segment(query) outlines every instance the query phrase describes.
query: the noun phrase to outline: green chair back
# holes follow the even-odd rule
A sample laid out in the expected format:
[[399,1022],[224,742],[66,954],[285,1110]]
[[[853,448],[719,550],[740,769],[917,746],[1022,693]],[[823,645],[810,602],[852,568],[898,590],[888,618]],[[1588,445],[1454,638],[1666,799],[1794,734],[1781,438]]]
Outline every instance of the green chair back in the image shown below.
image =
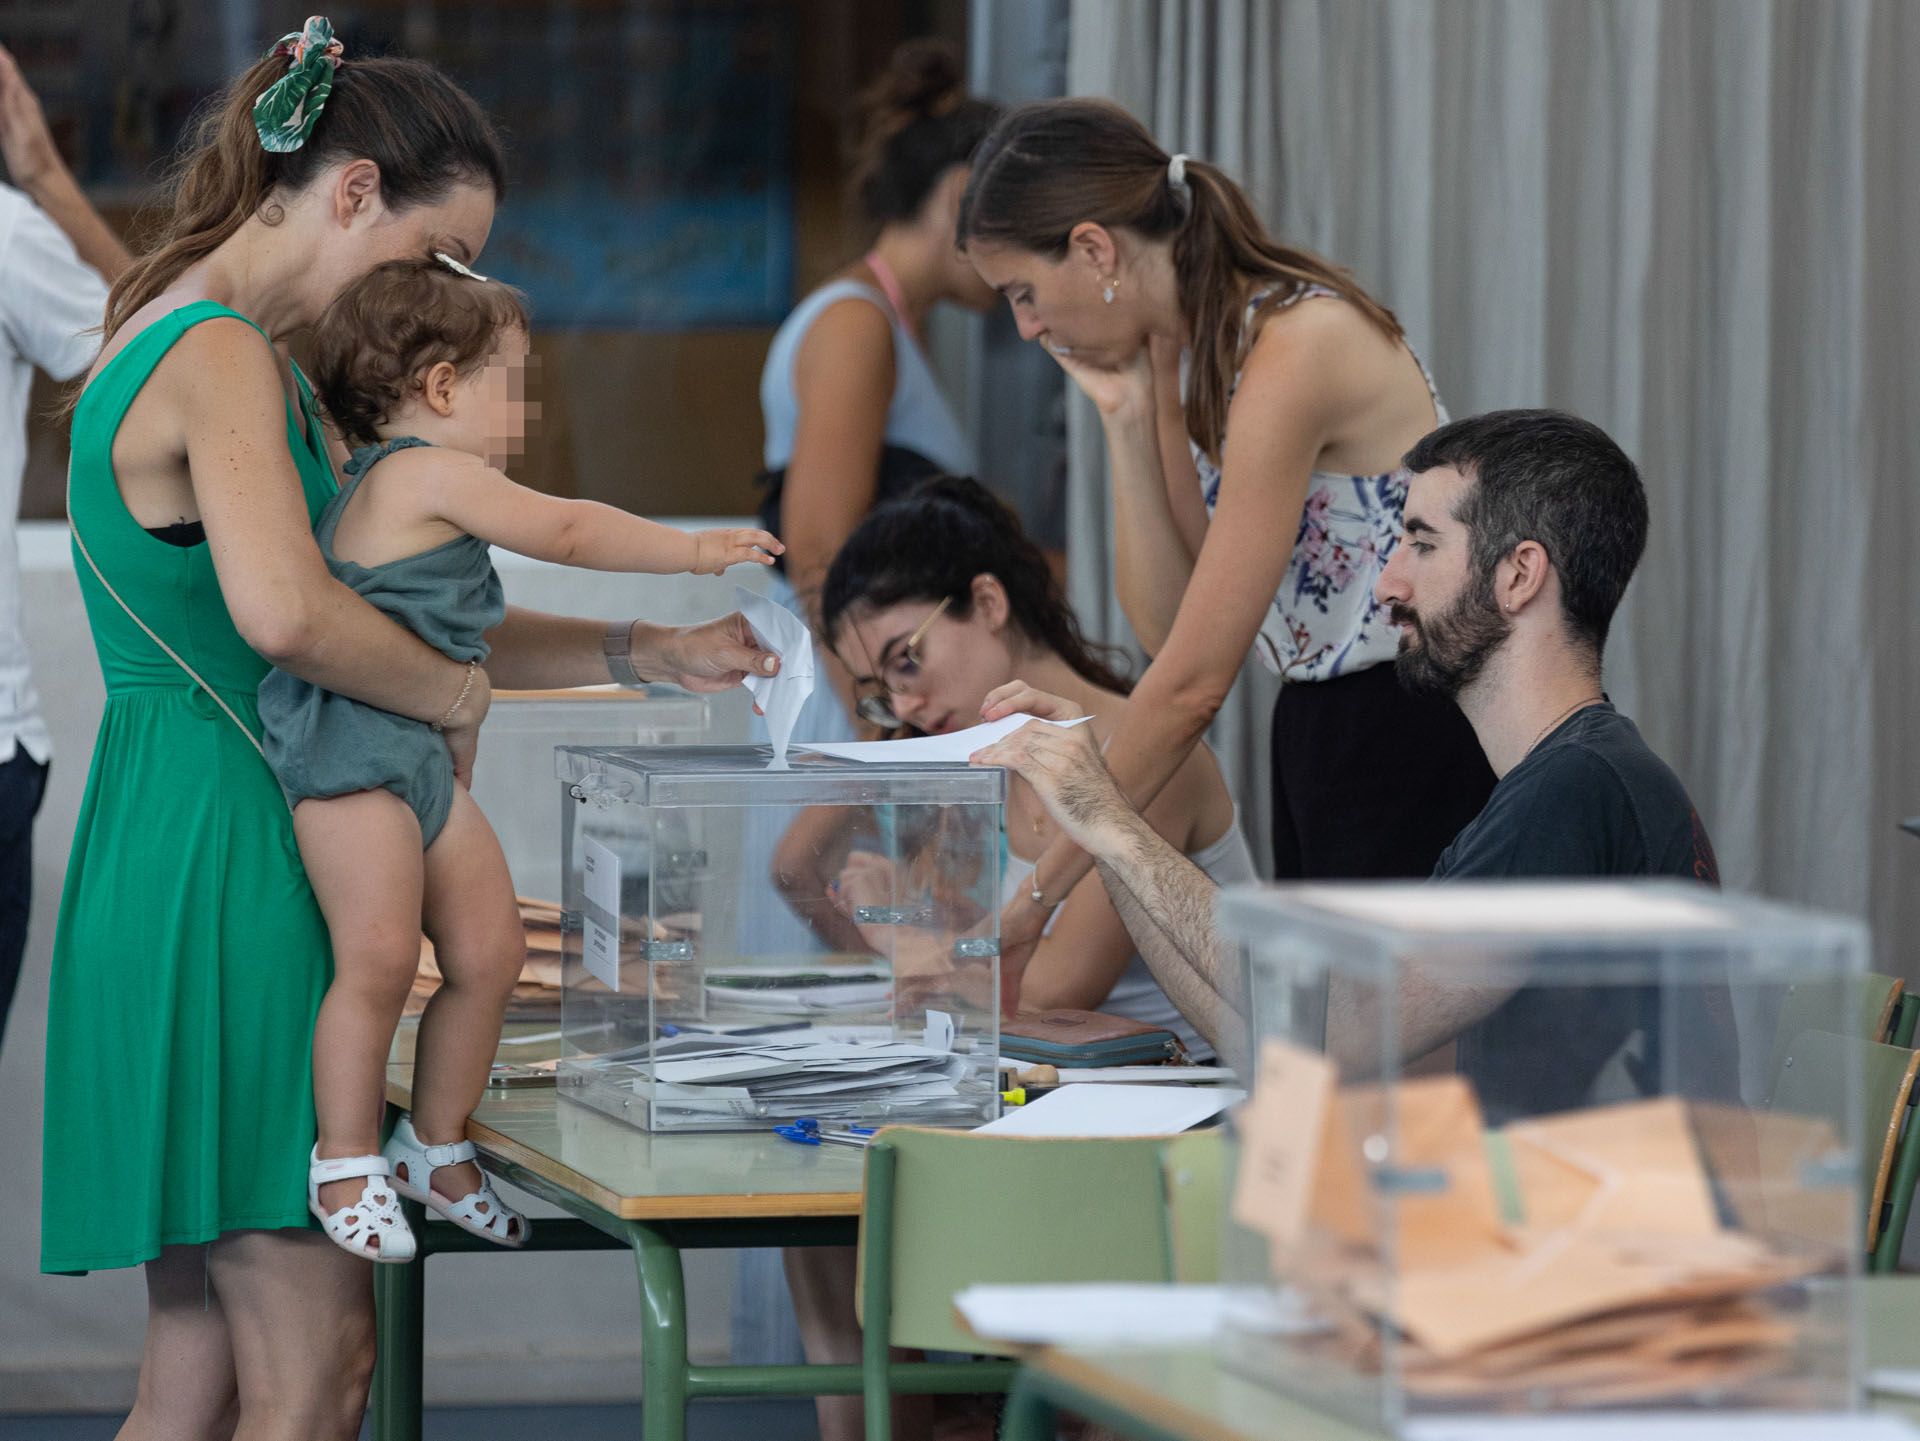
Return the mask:
[[1228,1149],[1226,1134],[1223,1128],[1187,1133],[1162,1144],[1162,1164],[1166,1196],[1166,1211],[1173,1280],[1187,1284],[1211,1284],[1219,1282],[1221,1271],[1221,1246],[1226,1205]]
[[[1914,1174],[1920,1170],[1920,1141],[1910,1134],[1916,1078],[1920,1073],[1920,1053],[1902,1047],[1814,1029],[1800,1033],[1778,1051],[1780,1062],[1769,1097],[1769,1109],[1784,1114],[1826,1118],[1844,1127],[1848,1077],[1858,1075],[1863,1131],[1860,1159],[1860,1186],[1867,1199],[1865,1238],[1868,1251],[1873,1253],[1885,1237],[1897,1257],[1899,1238],[1912,1197]],[[1883,1226],[1890,1208],[1900,1213],[1901,1227]],[[1902,1166],[1903,1151],[1913,1153]]]
[[1895,1045],[1909,1047],[1914,1043],[1916,1024],[1920,1022],[1920,996],[1903,992],[1900,998],[1890,1041]]
[[[1774,1036],[1774,1044],[1769,1075],[1780,1076],[1787,1048],[1805,1031],[1834,1032],[1866,1042],[1886,1042],[1894,1039],[1904,997],[1904,981],[1875,973],[1860,973],[1825,982],[1792,987],[1783,1001]],[[1842,988],[1836,996],[1832,986]]]
[[959,1327],[951,1298],[967,1285],[981,1283],[1112,1281],[1164,1282],[1172,1276],[1158,1138],[1092,1139],[1005,1137],[935,1129],[888,1127],[868,1147],[859,1249],[861,1320],[870,1340],[882,1335],[895,1346],[1008,1355],[1011,1350],[988,1345]]

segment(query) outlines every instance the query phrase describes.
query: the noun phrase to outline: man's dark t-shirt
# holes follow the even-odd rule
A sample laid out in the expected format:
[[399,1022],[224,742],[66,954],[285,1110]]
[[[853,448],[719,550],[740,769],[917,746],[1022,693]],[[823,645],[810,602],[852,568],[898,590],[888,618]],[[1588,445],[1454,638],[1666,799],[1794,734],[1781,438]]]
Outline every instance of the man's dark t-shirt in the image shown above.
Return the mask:
[[1644,876],[1677,877],[1718,885],[1717,863],[1703,824],[1676,775],[1647,745],[1633,722],[1607,702],[1581,709],[1555,729],[1497,784],[1482,812],[1444,850],[1432,877],[1437,880]]
[[[1608,702],[1584,708],[1557,727],[1497,784],[1485,807],[1440,856],[1434,880],[1665,877],[1719,884],[1717,862],[1704,826],[1677,776],[1647,745],[1635,725]],[[1643,989],[1611,990],[1544,984],[1523,988],[1460,1039],[1459,1067],[1474,1079],[1488,1117],[1541,1113],[1583,1105],[1598,1073],[1638,1030],[1646,1039],[1631,1065],[1651,1086],[1663,1079],[1655,994]],[[1691,1001],[1679,1023],[1717,1033],[1725,1019],[1702,1015]]]

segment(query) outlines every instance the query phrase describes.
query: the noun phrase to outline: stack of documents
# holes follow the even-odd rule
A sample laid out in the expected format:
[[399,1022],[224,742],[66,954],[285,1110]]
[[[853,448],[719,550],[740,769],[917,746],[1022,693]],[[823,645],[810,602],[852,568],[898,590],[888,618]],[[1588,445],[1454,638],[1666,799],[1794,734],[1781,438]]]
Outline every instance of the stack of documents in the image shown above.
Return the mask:
[[815,1031],[799,1030],[789,1035],[742,1037],[683,1035],[657,1041],[650,1056],[621,1061],[637,1094],[651,1096],[657,1104],[724,1117],[779,1119],[802,1116],[825,1120],[907,1118],[953,1104],[961,1098],[960,1079],[968,1074],[968,1060],[921,1044],[885,1040],[865,1041],[828,1038]]

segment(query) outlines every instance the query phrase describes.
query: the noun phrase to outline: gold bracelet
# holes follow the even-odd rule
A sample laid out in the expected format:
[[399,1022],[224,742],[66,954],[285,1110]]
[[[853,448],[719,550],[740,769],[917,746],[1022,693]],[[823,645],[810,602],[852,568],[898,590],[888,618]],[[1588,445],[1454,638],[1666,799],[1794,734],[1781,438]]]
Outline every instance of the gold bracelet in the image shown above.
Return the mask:
[[435,733],[442,733],[464,703],[471,691],[478,666],[478,660],[470,660],[467,665],[467,671],[463,685],[455,701],[439,719],[431,724],[431,730]]

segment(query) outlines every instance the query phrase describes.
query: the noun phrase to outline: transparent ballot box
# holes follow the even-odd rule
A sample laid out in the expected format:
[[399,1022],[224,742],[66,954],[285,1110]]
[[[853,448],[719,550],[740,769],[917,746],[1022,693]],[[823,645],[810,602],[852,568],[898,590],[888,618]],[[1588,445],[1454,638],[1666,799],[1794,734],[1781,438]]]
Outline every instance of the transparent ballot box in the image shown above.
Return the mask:
[[562,892],[560,832],[561,817],[553,787],[553,757],[556,747],[566,745],[619,746],[696,744],[708,736],[708,703],[705,698],[667,685],[637,688],[607,686],[557,691],[495,691],[484,728],[471,792],[499,839],[519,896],[558,904]]
[[[764,1129],[810,1116],[826,1128],[894,1122],[970,1126],[995,1116],[1004,772],[952,764],[865,764],[796,752],[788,769],[772,769],[769,746],[565,747],[555,755],[565,817],[560,1094],[652,1131]],[[793,926],[768,922],[797,916],[811,942],[796,950]]]
[[1218,900],[1223,958],[1246,999],[1253,1096],[1235,1117],[1236,1167],[1222,1256],[1234,1297],[1224,1345],[1236,1368],[1370,1425],[1394,1430],[1436,1413],[1530,1414],[1708,1407],[1831,1414],[1858,1408],[1858,1280],[1904,1107],[1909,1051],[1884,1042],[1885,1010],[1867,1000],[1865,931],[1857,923],[1672,881],[1467,885],[1332,884],[1229,888]]

